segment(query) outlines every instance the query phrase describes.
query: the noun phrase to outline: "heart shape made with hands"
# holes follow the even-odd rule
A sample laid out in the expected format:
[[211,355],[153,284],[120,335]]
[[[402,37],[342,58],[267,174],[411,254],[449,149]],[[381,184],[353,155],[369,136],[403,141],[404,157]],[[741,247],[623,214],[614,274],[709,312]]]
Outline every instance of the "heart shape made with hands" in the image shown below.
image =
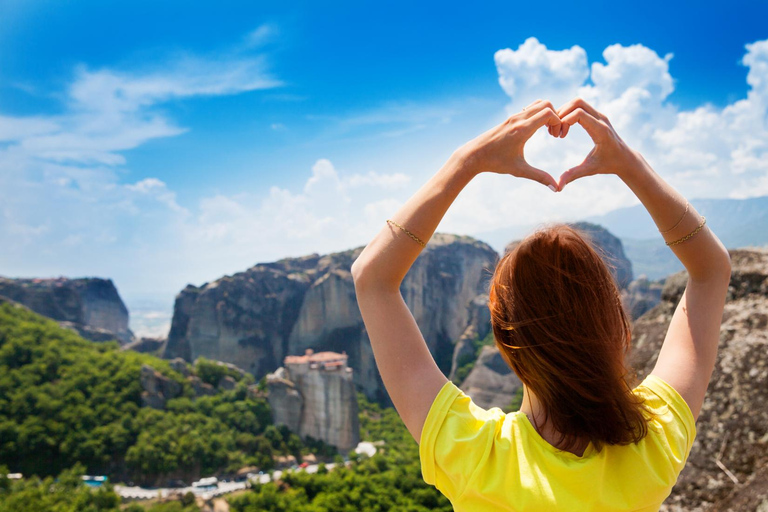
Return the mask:
[[[605,174],[611,172],[602,162],[611,161],[611,157],[617,146],[623,144],[606,117],[582,99],[576,98],[556,111],[549,101],[538,100],[523,108],[521,112],[510,117],[507,122],[521,137],[515,145],[519,151],[513,175],[533,180],[548,186],[554,192],[562,191],[566,184],[583,177],[598,174]],[[524,145],[538,129],[546,126],[550,135],[556,138],[565,138],[571,126],[577,123],[581,125],[593,141],[594,145],[581,164],[566,170],[556,181],[549,173],[528,164],[523,154]],[[616,144],[609,144],[612,140]]]

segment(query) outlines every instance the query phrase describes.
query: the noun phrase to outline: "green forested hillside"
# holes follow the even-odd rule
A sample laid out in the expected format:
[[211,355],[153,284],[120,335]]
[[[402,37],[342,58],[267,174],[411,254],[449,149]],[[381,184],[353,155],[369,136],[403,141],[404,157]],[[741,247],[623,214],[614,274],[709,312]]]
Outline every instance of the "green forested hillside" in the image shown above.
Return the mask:
[[[25,480],[13,482],[0,477],[0,512],[29,510],[92,511],[118,511],[119,499],[109,487],[97,492],[85,487],[77,474],[109,474],[114,481],[152,482],[166,475],[206,475],[251,464],[269,470],[274,454],[291,453],[299,457],[309,448],[283,427],[272,426],[269,405],[264,399],[248,397],[246,380],[241,380],[235,390],[195,399],[185,379],[169,367],[167,362],[144,354],[119,351],[118,345],[93,343],[18,305],[0,301],[0,472],[22,472]],[[417,446],[393,409],[382,409],[359,396],[362,439],[383,442],[374,458],[355,460],[348,466],[312,475],[302,472],[286,473],[281,481],[259,486],[244,494],[229,499],[234,511],[276,510],[291,511],[400,510],[404,511],[451,510],[450,503],[435,489],[422,481]],[[145,363],[185,386],[182,397],[168,401],[165,411],[141,407],[140,370]],[[228,370],[202,361],[195,370],[198,377],[211,383],[217,382]],[[153,506],[151,511],[197,510],[177,502]],[[312,442],[315,453],[329,449]],[[131,505],[130,510],[143,510],[139,505]]]
[[[186,380],[158,358],[129,351],[119,351],[117,343],[95,344],[14,303],[0,301],[0,463],[13,472],[42,476],[56,475],[79,461],[90,474],[107,474],[118,480],[152,483],[169,476],[189,479],[223,470],[235,470],[245,465],[254,465],[267,469],[271,467],[273,453],[291,453],[300,457],[303,446],[298,437],[272,425],[268,403],[262,398],[248,397],[246,379],[241,378],[236,389],[196,399]],[[165,411],[141,407],[140,368],[146,362],[166,376],[183,384],[182,396],[168,401]],[[201,377],[212,381],[217,371],[203,361],[199,366]]]
[[382,409],[376,404],[368,402],[363,395],[359,393],[361,439],[379,443],[378,452],[374,457],[355,460],[347,467],[336,468],[332,473],[321,469],[316,475],[302,472],[288,473],[278,482],[255,486],[250,492],[228,499],[232,512],[280,511],[285,512],[331,512],[390,511],[425,512],[434,510],[447,512],[453,510],[448,500],[435,488],[424,483],[420,469],[418,446],[393,408]]

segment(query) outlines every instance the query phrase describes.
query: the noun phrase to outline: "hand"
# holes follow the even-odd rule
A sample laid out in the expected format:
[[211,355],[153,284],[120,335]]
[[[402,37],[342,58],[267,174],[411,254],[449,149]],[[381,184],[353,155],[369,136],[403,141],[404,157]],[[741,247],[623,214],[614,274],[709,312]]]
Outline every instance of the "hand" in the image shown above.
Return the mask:
[[577,98],[560,108],[557,113],[562,122],[560,137],[565,137],[571,125],[578,123],[582,126],[591,138],[595,145],[582,163],[568,170],[560,176],[558,186],[561,191],[566,184],[582,177],[598,174],[615,174],[620,177],[641,165],[642,157],[637,153],[628,147],[615,131],[607,117],[596,110],[584,100]]
[[522,111],[509,117],[505,122],[491,129],[470,141],[457,150],[467,164],[474,168],[475,172],[491,172],[501,174],[507,174],[536,181],[557,191],[558,183],[551,175],[528,164],[524,157],[524,145],[539,128],[546,125],[551,135],[558,137],[561,132],[561,120],[549,101],[537,100]]

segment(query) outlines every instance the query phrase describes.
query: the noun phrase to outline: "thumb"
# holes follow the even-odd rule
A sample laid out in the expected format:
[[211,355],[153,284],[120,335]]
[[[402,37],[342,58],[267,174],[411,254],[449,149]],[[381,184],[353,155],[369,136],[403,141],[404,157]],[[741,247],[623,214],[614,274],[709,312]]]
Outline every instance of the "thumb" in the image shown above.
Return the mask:
[[523,170],[523,176],[534,181],[536,181],[550,188],[554,192],[559,191],[559,186],[557,181],[548,173],[532,166],[526,162],[522,164]]
[[560,176],[558,184],[559,190],[563,189],[565,185],[580,178],[593,175],[597,173],[596,165],[586,160],[581,164],[569,169]]

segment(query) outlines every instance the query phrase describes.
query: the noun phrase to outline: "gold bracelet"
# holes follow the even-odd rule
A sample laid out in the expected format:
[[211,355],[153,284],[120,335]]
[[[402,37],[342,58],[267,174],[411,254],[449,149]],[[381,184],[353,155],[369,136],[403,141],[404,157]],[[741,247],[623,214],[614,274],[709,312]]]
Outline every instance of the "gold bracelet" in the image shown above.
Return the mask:
[[666,233],[671,231],[674,229],[681,223],[689,209],[690,203],[686,201],[686,205],[685,210],[679,221],[671,228],[667,230],[663,231],[659,231],[661,234]]
[[689,239],[698,233],[702,229],[706,222],[706,218],[702,217],[702,221],[696,229],[687,235],[683,237],[678,240],[671,242],[666,242],[666,246],[671,246],[676,245],[685,241]]
[[388,223],[397,227],[404,231],[406,234],[423,247],[427,246],[426,245],[422,240],[402,226],[393,221],[389,219],[387,219],[387,223]]

